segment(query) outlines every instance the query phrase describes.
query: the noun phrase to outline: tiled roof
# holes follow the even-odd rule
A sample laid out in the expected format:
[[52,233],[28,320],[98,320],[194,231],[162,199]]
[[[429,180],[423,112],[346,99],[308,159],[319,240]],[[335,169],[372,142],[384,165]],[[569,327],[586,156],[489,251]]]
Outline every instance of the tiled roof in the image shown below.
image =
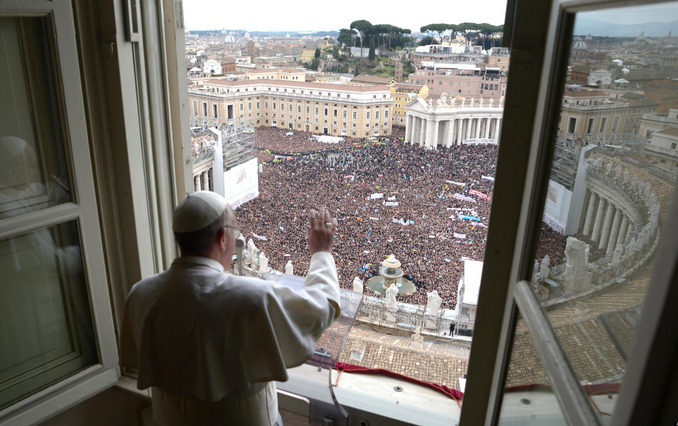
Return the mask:
[[674,136],[678,136],[678,128],[670,128],[665,130],[654,132],[656,133],[664,135]]
[[380,91],[390,92],[390,88],[386,85],[364,86],[355,86],[339,84],[314,83],[298,81],[272,80],[243,80],[233,81],[214,79],[210,79],[204,84],[212,86],[233,87],[258,85],[258,87],[264,85],[271,87],[290,87],[304,89],[323,89],[329,91],[369,92]]
[[600,91],[566,91],[563,96],[572,97],[608,97],[607,93]]
[[375,76],[371,75],[358,75],[351,80],[354,82],[361,82],[379,84],[386,84],[393,80],[393,78]]

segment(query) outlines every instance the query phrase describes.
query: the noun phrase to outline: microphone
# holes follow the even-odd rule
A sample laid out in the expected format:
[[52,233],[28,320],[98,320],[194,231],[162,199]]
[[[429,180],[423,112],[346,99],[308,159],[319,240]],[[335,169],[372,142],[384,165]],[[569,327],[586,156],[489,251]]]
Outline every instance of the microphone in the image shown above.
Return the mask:
[[239,239],[235,239],[235,249],[237,257],[238,274],[241,276],[243,275],[242,266],[242,255],[244,248],[245,244],[243,240]]

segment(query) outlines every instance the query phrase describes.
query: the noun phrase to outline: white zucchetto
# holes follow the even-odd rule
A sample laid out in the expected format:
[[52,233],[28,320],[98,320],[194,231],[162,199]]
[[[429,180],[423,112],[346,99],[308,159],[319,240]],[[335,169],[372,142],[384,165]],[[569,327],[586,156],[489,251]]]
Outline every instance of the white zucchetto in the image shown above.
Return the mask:
[[199,191],[187,195],[179,204],[174,211],[173,220],[173,228],[174,232],[183,233],[196,231],[206,227],[211,224],[223,214],[228,204],[224,197],[214,192],[208,191]]
[[29,146],[27,142],[17,137],[11,136],[2,136],[0,139],[0,164],[11,164],[11,162],[19,156],[24,153]]

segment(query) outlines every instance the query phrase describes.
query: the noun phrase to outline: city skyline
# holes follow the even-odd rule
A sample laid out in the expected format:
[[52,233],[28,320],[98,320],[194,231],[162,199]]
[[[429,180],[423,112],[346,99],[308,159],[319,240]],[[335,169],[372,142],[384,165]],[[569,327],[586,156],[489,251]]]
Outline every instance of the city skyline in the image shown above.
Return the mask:
[[[423,26],[434,23],[456,23],[469,22],[488,23],[494,25],[504,25],[506,0],[489,0],[484,3],[482,11],[470,3],[459,0],[433,3],[433,7],[443,7],[449,11],[447,18],[444,13],[427,13],[413,14],[406,8],[385,8],[381,4],[348,0],[341,3],[341,7],[326,10],[290,8],[288,4],[266,0],[257,4],[259,9],[267,12],[263,14],[251,14],[251,4],[234,2],[226,4],[209,0],[194,0],[184,3],[185,28],[190,31],[235,28],[248,31],[337,31],[341,28],[348,28],[351,22],[363,19],[375,24],[391,24],[417,32]],[[280,19],[281,15],[291,19]]]

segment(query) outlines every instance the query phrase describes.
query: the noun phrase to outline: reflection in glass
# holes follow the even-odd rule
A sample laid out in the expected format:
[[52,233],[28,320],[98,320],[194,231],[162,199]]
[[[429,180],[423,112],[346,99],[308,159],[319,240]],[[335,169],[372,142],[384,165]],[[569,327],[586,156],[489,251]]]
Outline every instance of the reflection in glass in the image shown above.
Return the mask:
[[[549,380],[532,342],[532,336],[526,331],[520,328],[515,335],[508,371],[499,422],[501,426],[514,425],[563,425],[567,424],[556,397],[550,385]],[[617,397],[618,385],[600,384],[593,384],[584,386],[597,412],[601,424],[609,424]]]
[[[643,24],[650,15],[660,21],[675,14],[675,4],[668,4],[577,13],[561,107],[555,148],[544,211],[542,233],[532,276],[532,286],[579,380],[589,390],[602,386],[611,395],[615,394],[623,378],[654,265],[654,257],[678,174],[675,165],[678,160],[678,152],[669,140],[678,130],[678,112],[658,100],[657,90],[678,89],[678,82],[661,79],[660,62],[651,67],[649,59],[660,52],[675,52],[676,41],[668,30],[657,33],[655,27],[648,25],[645,34],[630,34],[621,23]],[[519,319],[506,386],[542,383],[546,378],[522,319]],[[658,79],[645,83],[633,83],[639,74],[654,73]],[[617,396],[611,396],[607,412],[612,413]]]
[[29,211],[41,209],[71,200],[65,156],[63,149],[58,100],[53,73],[46,18],[0,18],[0,91],[3,95],[0,104],[0,218],[15,216]]
[[2,274],[0,305],[0,409],[65,377],[95,363],[97,359],[92,321],[83,270],[76,222],[72,221],[0,241],[0,270]]

